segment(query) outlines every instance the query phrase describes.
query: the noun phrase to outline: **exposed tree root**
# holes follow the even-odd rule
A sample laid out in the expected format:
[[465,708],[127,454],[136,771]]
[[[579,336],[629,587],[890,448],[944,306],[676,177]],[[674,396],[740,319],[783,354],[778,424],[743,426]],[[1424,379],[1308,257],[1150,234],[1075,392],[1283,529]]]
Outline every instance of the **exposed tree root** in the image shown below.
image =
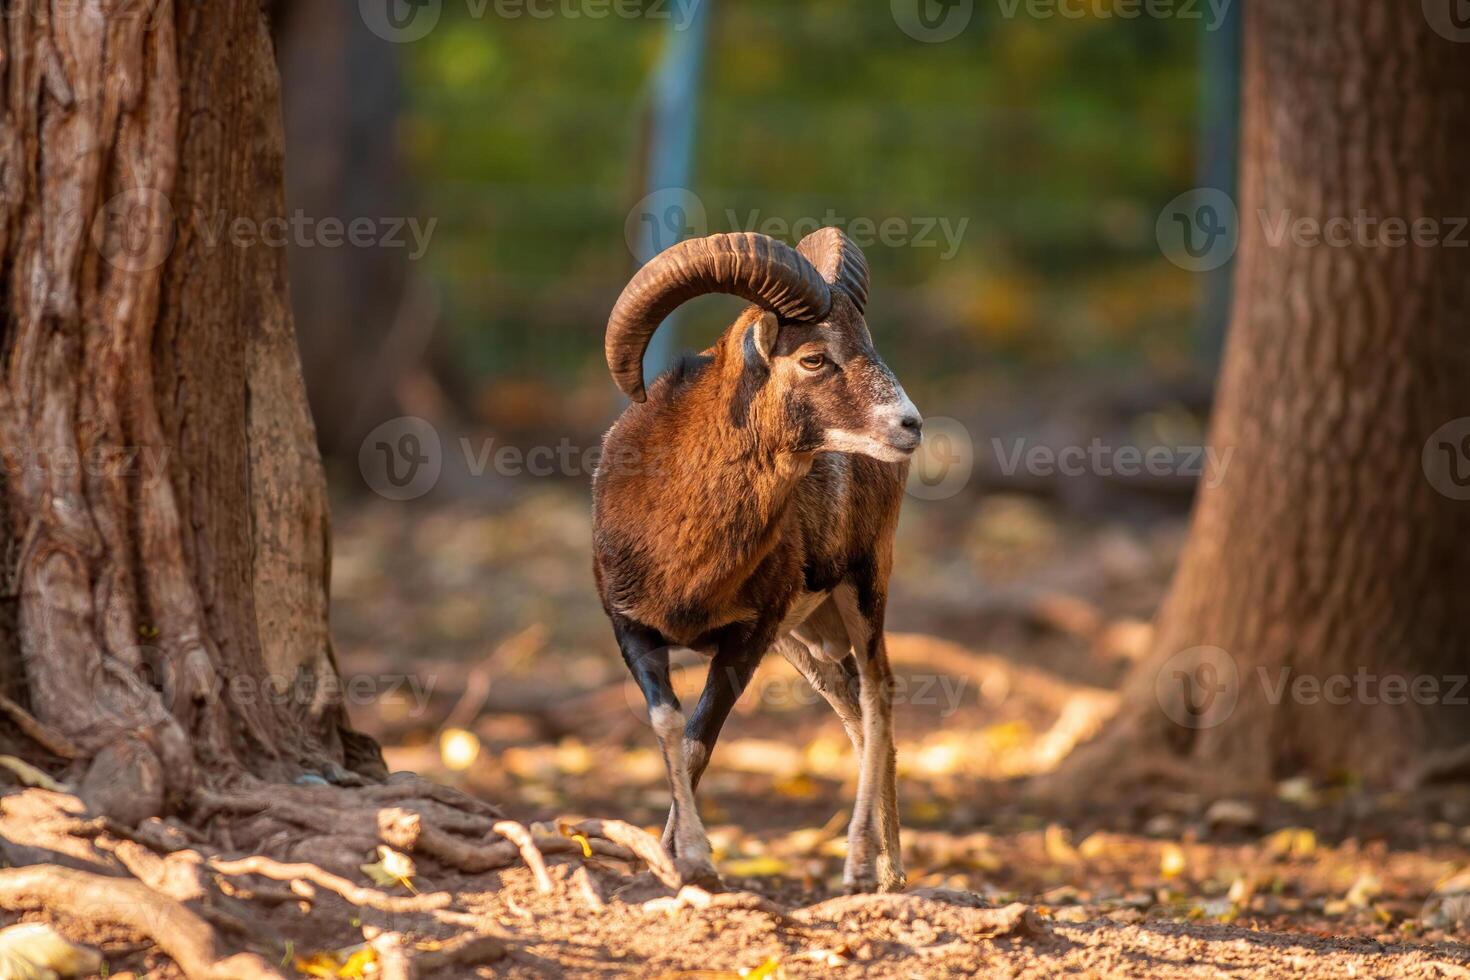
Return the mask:
[[681,887],[681,878],[673,863],[659,840],[640,828],[619,820],[588,819],[569,826],[574,830],[590,838],[600,838],[611,841],[631,851],[644,861],[659,880],[669,887],[677,889]]
[[[226,875],[255,875],[294,884],[303,881],[319,886],[337,894],[350,904],[393,913],[430,911],[447,907],[453,898],[446,891],[412,896],[392,896],[372,888],[356,885],[341,877],[310,863],[282,863],[267,857],[257,855],[234,860],[212,860],[209,864],[214,870]],[[312,896],[303,889],[295,893],[309,900]]]
[[78,758],[82,755],[81,749],[62,733],[36,719],[33,715],[8,697],[0,694],[0,713],[10,720],[20,731],[45,750],[58,757],[69,761]]
[[252,980],[268,978],[280,980],[281,975],[254,953],[240,953],[223,959],[219,954],[214,931],[208,923],[185,906],[137,881],[108,877],[53,865],[37,865],[0,871],[0,906],[8,910],[40,909],[84,920],[98,920],[122,925],[150,938],[180,966],[189,980]]
[[[624,821],[591,819],[530,827],[496,816],[498,809],[415,779],[374,786],[237,785],[229,790],[199,790],[189,800],[189,823],[151,818],[132,826],[91,812],[73,795],[38,788],[0,794],[0,839],[9,858],[30,866],[0,872],[0,909],[42,909],[70,920],[99,920],[135,932],[174,959],[189,978],[279,976],[271,964],[286,954],[278,920],[346,924],[339,901],[353,907],[378,961],[379,975],[409,978],[437,969],[466,970],[507,954],[506,936],[471,908],[456,908],[455,887],[412,896],[361,883],[360,870],[381,843],[417,857],[423,880],[433,882],[440,873],[473,875],[525,864],[542,894],[563,888],[595,910],[611,901],[589,865],[581,865],[574,876],[548,869],[547,855],[583,861],[601,857],[649,869],[656,880],[678,891],[679,875],[656,837]],[[685,889],[673,904],[702,908],[743,900]],[[442,936],[446,926],[468,933],[448,942],[427,946],[408,938]]]
[[503,820],[493,825],[494,832],[516,844],[522,859],[532,871],[539,891],[544,894],[549,893],[554,889],[545,865],[544,859],[531,834],[523,825],[513,821]]

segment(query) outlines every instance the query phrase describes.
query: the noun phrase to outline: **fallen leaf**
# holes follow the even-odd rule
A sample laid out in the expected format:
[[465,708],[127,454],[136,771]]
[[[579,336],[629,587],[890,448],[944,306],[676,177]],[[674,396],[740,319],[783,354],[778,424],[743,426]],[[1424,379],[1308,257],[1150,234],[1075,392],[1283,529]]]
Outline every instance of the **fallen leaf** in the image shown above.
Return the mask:
[[724,863],[723,868],[726,873],[739,877],[765,877],[785,874],[790,870],[787,862],[772,855],[762,855],[756,857],[728,860]]
[[1047,856],[1054,862],[1058,864],[1075,864],[1080,863],[1081,857],[1071,843],[1069,834],[1066,829],[1058,824],[1049,824],[1044,833],[1044,846]]
[[71,792],[70,788],[56,780],[40,769],[16,757],[9,755],[0,755],[0,765],[12,772],[24,785],[46,789],[54,792],[67,793]]
[[1310,828],[1290,827],[1278,831],[1268,836],[1264,843],[1265,851],[1268,856],[1281,859],[1292,858],[1309,858],[1315,853],[1317,843],[1315,834]]
[[758,966],[747,971],[742,971],[741,975],[748,980],[764,980],[775,975],[780,967],[780,960],[776,957],[771,957]]
[[1171,843],[1165,845],[1162,851],[1160,862],[1160,872],[1166,878],[1174,878],[1180,876],[1187,868],[1188,863],[1185,853],[1179,845]]
[[102,970],[102,956],[90,948],[74,944],[63,938],[50,926],[43,923],[22,923],[0,930],[0,976],[10,980],[49,980],[56,977],[70,977],[94,974]]
[[1353,908],[1366,908],[1382,891],[1382,884],[1379,878],[1370,872],[1364,872],[1354,883],[1344,897],[1344,901]]
[[379,862],[360,865],[361,870],[378,887],[389,887],[396,884],[401,884],[409,890],[416,892],[411,880],[416,876],[416,867],[411,858],[385,845],[379,845],[377,849],[379,856]]

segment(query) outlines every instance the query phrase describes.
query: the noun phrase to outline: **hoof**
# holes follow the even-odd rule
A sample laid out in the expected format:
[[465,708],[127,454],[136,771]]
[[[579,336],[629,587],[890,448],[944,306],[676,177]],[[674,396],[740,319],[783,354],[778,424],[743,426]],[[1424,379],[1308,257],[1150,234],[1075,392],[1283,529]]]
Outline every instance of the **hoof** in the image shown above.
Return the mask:
[[895,876],[884,876],[879,880],[877,890],[881,893],[900,893],[906,891],[907,885],[906,876],[900,873]]
[[879,891],[878,882],[871,874],[863,874],[849,877],[845,875],[843,884],[845,894],[852,895],[873,893]]
[[680,877],[681,884],[685,886],[693,885],[711,892],[719,892],[724,890],[724,885],[717,871],[709,861],[675,860],[675,867]]

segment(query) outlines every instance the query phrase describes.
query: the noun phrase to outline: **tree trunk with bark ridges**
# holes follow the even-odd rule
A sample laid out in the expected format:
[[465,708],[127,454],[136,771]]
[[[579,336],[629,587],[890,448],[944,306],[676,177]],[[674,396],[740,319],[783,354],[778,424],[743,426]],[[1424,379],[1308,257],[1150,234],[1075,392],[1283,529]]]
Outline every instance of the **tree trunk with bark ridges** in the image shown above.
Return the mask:
[[72,780],[93,808],[129,823],[173,809],[197,788],[249,776],[290,781],[306,773],[344,782],[383,772],[375,745],[347,726],[327,626],[328,523],[324,480],[303,388],[288,303],[284,251],[210,230],[261,226],[282,214],[282,147],[277,78],[265,18],[254,2],[53,5],[22,0],[8,6],[0,52],[5,118],[0,123],[0,309],[0,444],[5,454],[0,481],[0,676],[10,702],[0,714],[0,742]]
[[[1286,775],[1357,776],[1378,784],[1431,775],[1470,743],[1470,689],[1462,686],[1470,635],[1464,597],[1470,594],[1470,508],[1424,453],[1437,429],[1470,414],[1470,247],[1454,219],[1470,215],[1470,49],[1436,33],[1418,7],[1387,0],[1347,0],[1327,10],[1310,0],[1272,0],[1247,7],[1237,297],[1209,440],[1226,465],[1202,486],[1181,564],[1157,619],[1152,653],[1133,674],[1120,715],[1098,740],[1074,753],[1052,784],[1066,792],[1153,775],[1218,791],[1259,789]],[[1380,223],[1387,218],[1433,220],[1442,243],[1419,246]],[[1349,229],[1325,222],[1362,214],[1381,222]],[[1297,220],[1323,222],[1323,241]]]

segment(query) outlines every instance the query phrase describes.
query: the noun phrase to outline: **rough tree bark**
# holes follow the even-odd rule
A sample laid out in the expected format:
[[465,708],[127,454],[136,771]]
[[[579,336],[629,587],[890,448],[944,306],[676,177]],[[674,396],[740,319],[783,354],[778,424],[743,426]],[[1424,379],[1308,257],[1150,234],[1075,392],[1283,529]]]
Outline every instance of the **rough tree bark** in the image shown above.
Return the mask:
[[[1218,452],[1234,451],[1217,486],[1202,486],[1180,567],[1157,617],[1153,651],[1132,676],[1121,714],[1098,740],[1076,752],[1055,779],[1074,792],[1132,773],[1195,782],[1213,790],[1258,789],[1274,778],[1303,773],[1326,779],[1351,774],[1378,784],[1440,772],[1470,740],[1467,674],[1470,506],[1436,467],[1441,447],[1425,447],[1440,427],[1470,415],[1470,249],[1456,219],[1470,215],[1470,49],[1436,33],[1417,5],[1388,0],[1344,0],[1328,10],[1312,0],[1272,0],[1247,7],[1240,230],[1235,306],[1209,438]],[[1400,244],[1387,224],[1332,230],[1336,243],[1293,235],[1296,219],[1354,218],[1430,219],[1443,240],[1437,245]]]
[[383,772],[375,745],[346,725],[327,626],[328,524],[324,480],[294,341],[283,250],[249,242],[249,232],[282,215],[282,144],[277,75],[265,19],[254,0],[85,4],[20,0],[6,5],[0,49],[4,94],[0,132],[0,355],[0,680],[10,703],[0,715],[0,744],[70,779],[93,809],[129,823],[176,808],[191,792],[248,775],[287,782],[307,773],[346,782]]

